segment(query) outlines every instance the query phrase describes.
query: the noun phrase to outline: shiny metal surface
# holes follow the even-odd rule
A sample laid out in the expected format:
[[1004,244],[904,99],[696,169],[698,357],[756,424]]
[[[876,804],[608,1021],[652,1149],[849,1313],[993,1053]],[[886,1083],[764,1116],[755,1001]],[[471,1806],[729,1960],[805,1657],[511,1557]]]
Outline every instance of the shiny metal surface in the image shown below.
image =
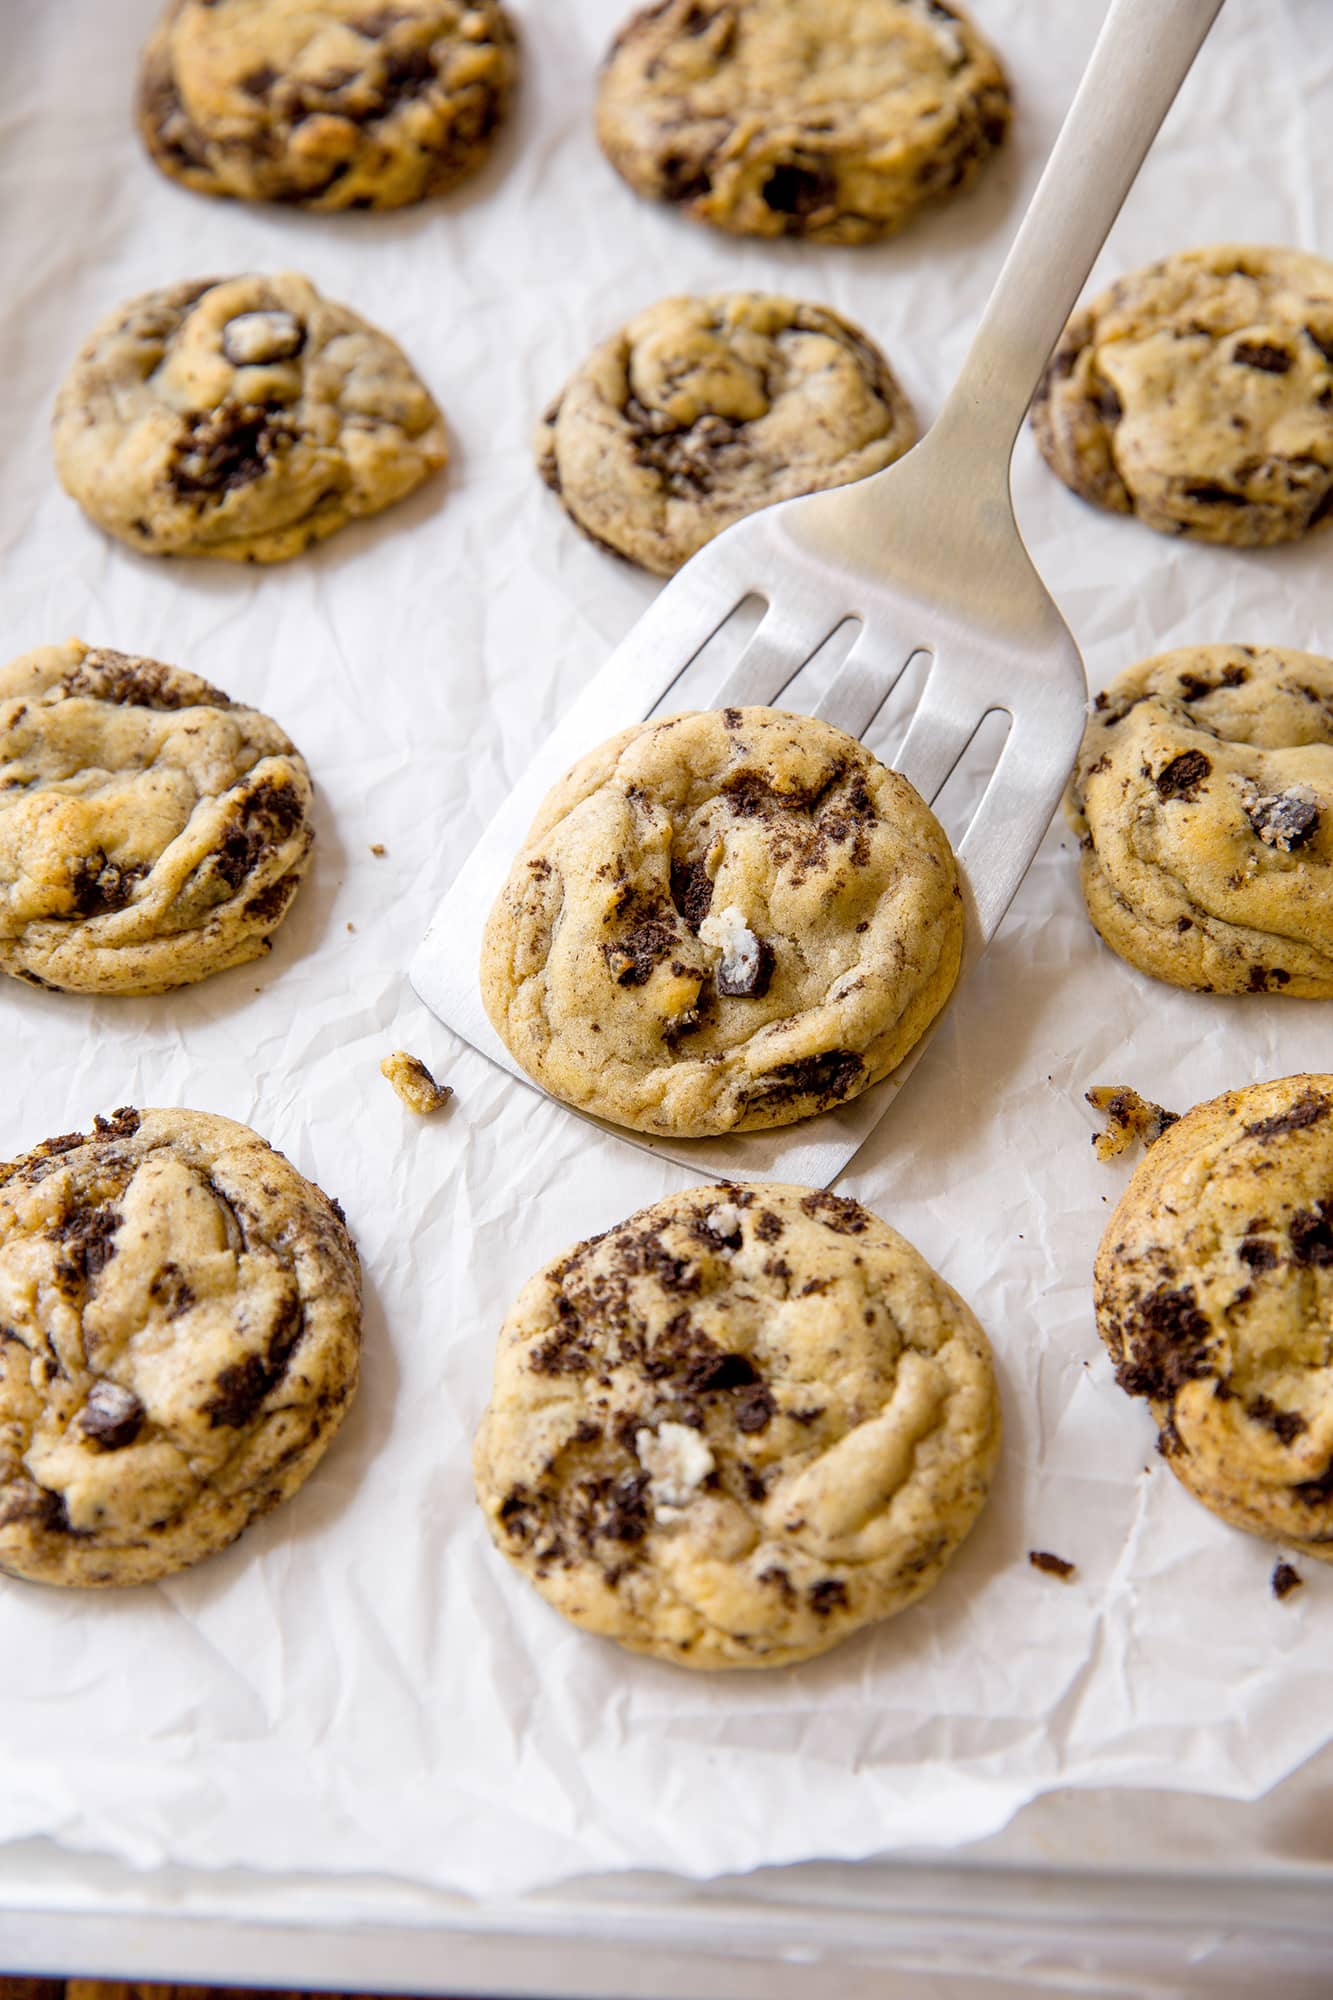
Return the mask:
[[[484,922],[543,796],[576,758],[611,733],[662,708],[757,703],[811,710],[860,737],[871,726],[914,656],[927,653],[931,665],[896,765],[933,804],[989,714],[1008,718],[1005,740],[958,848],[969,909],[964,974],[994,936],[1052,817],[1079,746],[1086,705],[1086,678],[1076,645],[1029,558],[1015,522],[1008,485],[1011,450],[1044,364],[1150,145],[1223,0],[1114,0],[1080,88],[987,306],[960,379],[929,435],[901,462],[853,486],[780,503],[726,531],[683,567],[576,702],[492,821],[443,902],[410,970],[417,993],[447,1025],[530,1087],[486,1020],[476,980]],[[789,1129],[708,1140],[672,1141],[603,1128],[703,1174],[828,1184],[844,1171],[909,1074],[920,1045],[897,1072],[847,1106]],[[861,629],[828,686],[804,669],[849,618]],[[757,600],[765,607],[757,630],[725,656],[733,614]],[[691,673],[688,702],[679,684],[707,647],[708,673]]]

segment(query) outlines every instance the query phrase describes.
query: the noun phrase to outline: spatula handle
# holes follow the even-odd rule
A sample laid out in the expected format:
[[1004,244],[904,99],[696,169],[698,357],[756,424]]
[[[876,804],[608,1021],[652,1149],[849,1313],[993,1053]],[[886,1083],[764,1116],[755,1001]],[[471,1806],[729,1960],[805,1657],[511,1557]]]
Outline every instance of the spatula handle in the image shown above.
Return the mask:
[[1159,128],[1224,0],[1113,0],[1082,81],[984,313],[963,371],[936,425],[935,447],[946,447],[952,433],[971,455],[1006,467],[1016,437],[1049,355]]

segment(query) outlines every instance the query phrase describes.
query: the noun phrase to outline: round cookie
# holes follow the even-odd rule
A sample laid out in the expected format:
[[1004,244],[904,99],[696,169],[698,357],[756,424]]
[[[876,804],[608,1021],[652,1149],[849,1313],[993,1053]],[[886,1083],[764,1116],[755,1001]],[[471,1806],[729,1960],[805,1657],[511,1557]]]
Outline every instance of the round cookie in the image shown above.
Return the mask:
[[139,1584],[168,1574],[223,1548],[259,1517],[295,1492],[323,1455],[356,1390],[360,1339],[360,1283],[357,1256],[339,1208],[253,1132],[225,1118],[191,1111],[122,1109],[87,1133],[54,1138],[0,1171],[0,1570],[41,1583],[85,1586]]
[[910,784],[842,732],[817,719],[760,708],[731,709],[635,725],[588,754],[547,796],[488,920],[480,980],[489,1018],[519,1064],[548,1091],[581,1109],[635,1130],[686,1137],[783,1125],[852,1098],[891,1071],[921,1037],[952,991],[961,959],[963,908],[956,865],[944,831]]
[[1005,76],[994,53],[959,7],[939,0],[659,0],[628,19],[605,61],[598,97],[597,134],[612,165],[636,191],[732,233],[765,237],[796,235],[827,242],[858,243],[885,236],[903,225],[927,200],[968,186],[1007,131],[1011,105]]
[[1190,989],[1231,993],[1279,992],[1302,997],[1333,996],[1333,660],[1292,650],[1212,645],[1177,649],[1134,666],[1097,696],[1065,801],[1066,816],[1080,837],[1082,883],[1090,915],[1102,937],[1119,955],[1156,978]]
[[901,1236],[854,1201],[797,1187],[721,1185],[673,1195],[552,1262],[521,1291],[500,1332],[493,1396],[474,1443],[476,1489],[494,1542],[554,1607],[585,1629],[678,1664],[701,1669],[781,1666],[825,1651],[867,1623],[893,1615],[931,1588],[982,1508],[1000,1448],[1000,1417],[989,1344],[969,1309]]
[[306,764],[277,724],[176,667],[74,642],[30,651],[0,670],[0,970],[35,985],[98,994],[157,994],[261,956],[301,884],[312,843],[312,788]]
[[145,294],[108,315],[85,344],[56,400],[53,439],[56,468],[63,486],[101,528],[139,551],[270,563],[294,556],[359,516],[376,513],[407,494],[448,459],[441,412],[394,341],[348,309],[323,299],[306,278],[289,273],[181,283]]
[[137,108],[140,130],[153,160],[167,175],[199,193],[293,204],[324,210],[393,208],[442,193],[474,173],[487,156],[510,101],[517,68],[514,29],[495,0],[221,0],[172,0],[142,56]]
[[1220,246],[1175,254],[1124,279],[1074,314],[1055,350],[1032,408],[1037,443],[1051,468],[1079,496],[1113,512],[1132,513],[1158,531],[1231,546],[1268,545],[1297,539],[1333,509],[1333,263],[1285,248]]
[[771,502],[852,482],[890,464],[916,441],[912,409],[881,353],[862,332],[830,310],[755,292],[663,299],[595,349],[548,410],[536,437],[540,472],[576,523],[594,539],[658,575],[669,575],[724,528]]
[[1107,1228],[1096,1260],[1096,1317],[1122,1389],[1148,1398],[1170,1469],[1197,1498],[1230,1524],[1333,1561],[1333,1369],[1327,1330],[1333,1315],[1333,1075],[1297,1075],[1233,1091],[1193,1109],[1165,1132],[1139,1165]]

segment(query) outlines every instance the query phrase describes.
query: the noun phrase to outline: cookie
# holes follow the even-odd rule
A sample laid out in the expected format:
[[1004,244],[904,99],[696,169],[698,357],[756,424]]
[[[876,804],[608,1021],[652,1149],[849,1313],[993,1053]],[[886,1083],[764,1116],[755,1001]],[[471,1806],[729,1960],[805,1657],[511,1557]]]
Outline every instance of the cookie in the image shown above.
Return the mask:
[[86,1134],[55,1137],[0,1171],[0,1571],[42,1583],[85,1586],[138,1584],[172,1573],[222,1548],[302,1485],[328,1446],[356,1390],[360,1339],[360,1285],[357,1255],[339,1208],[253,1132],[225,1118],[192,1111],[122,1109]]
[[854,1201],[797,1187],[717,1185],[673,1195],[551,1262],[522,1289],[500,1332],[492,1399],[474,1443],[477,1494],[495,1545],[571,1621],[634,1650],[698,1669],[777,1666],[818,1655],[866,1624],[895,1614],[931,1588],[982,1508],[1000,1448],[1000,1418],[989,1343],[969,1309],[898,1233]]
[[1139,663],[1097,696],[1065,801],[1066,814],[1082,844],[1082,885],[1092,922],[1113,950],[1143,971],[1176,986],[1227,993],[1279,992],[1304,997],[1333,996],[1333,660],[1292,650],[1211,645],[1179,649]]
[[1124,279],[1074,315],[1053,354],[1032,409],[1037,442],[1050,467],[1079,496],[1110,511],[1133,514],[1160,532],[1231,546],[1271,545],[1299,538],[1333,510],[1333,263],[1297,250],[1258,246],[1223,246],[1178,253]]
[[64,487],[99,527],[143,553],[271,562],[294,556],[357,517],[376,513],[409,493],[448,458],[441,412],[395,343],[349,309],[323,299],[306,278],[289,273],[183,283],[147,293],[107,316],[83,347],[56,400],[53,438],[56,468]]
[[35,985],[98,994],[157,994],[262,955],[300,886],[312,844],[310,776],[304,761],[277,724],[179,668],[74,641],[29,652],[0,670],[0,970]]
[[1333,1075],[1297,1075],[1232,1091],[1193,1109],[1163,1134],[1138,1167],[1104,1234],[1095,1271],[1097,1321],[1123,1390],[1149,1400],[1168,1465],[1189,1491],[1226,1522],[1328,1561],[1333,1560],[1333,1368],[1327,1329],[1333,1318]]
[[141,57],[137,119],[150,155],[164,173],[196,192],[245,200],[292,203],[323,210],[394,208],[445,192],[475,172],[485,159],[509,106],[517,69],[514,29],[495,0],[220,0],[172,0]]
[[597,131],[607,158],[633,189],[731,233],[764,237],[792,235],[828,242],[859,243],[885,236],[905,224],[925,202],[968,186],[1008,130],[1011,103],[1005,76],[993,51],[959,7],[936,0],[660,0],[630,17],[605,60],[598,96]]
[[846,734],[817,719],[760,708],[730,709],[635,725],[588,754],[547,796],[489,919],[482,948],[482,994],[491,1021],[521,1067],[548,1091],[583,1110],[639,1131],[690,1137],[783,1125],[850,1099],[891,1071],[925,1032],[956,983],[964,914],[956,865],[944,832],[914,789]]
[[592,353],[548,410],[537,435],[538,468],[575,522],[594,539],[658,575],[669,575],[723,528],[774,501],[853,482],[890,464],[914,444],[918,432],[911,408],[882,354],[861,331],[828,309],[755,293],[726,293],[702,298],[671,297],[646,310]]

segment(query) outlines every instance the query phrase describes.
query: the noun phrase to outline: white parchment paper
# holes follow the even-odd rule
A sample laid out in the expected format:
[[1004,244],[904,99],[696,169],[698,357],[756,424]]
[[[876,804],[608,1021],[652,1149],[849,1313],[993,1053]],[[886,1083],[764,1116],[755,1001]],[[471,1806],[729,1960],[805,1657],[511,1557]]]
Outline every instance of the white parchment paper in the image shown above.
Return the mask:
[[[759,1676],[698,1678],[625,1655],[568,1628],[492,1553],[471,1500],[468,1451],[505,1305],[536,1263],[686,1180],[683,1174],[588,1128],[465,1052],[413,1000],[403,968],[485,815],[656,587],[577,537],[532,471],[528,433],[542,405],[595,339],[667,290],[775,286],[834,303],[881,339],[926,420],[939,406],[1104,12],[1093,0],[975,0],[1016,80],[1015,140],[977,193],[884,247],[854,252],[730,242],[635,200],[600,159],[590,129],[591,80],[623,0],[518,0],[528,81],[500,156],[464,196],[390,217],[319,218],[200,200],[161,180],[141,155],[128,118],[134,61],[156,0],[1,0],[6,60],[0,80],[0,598],[5,656],[70,634],[178,662],[276,715],[303,748],[319,785],[317,865],[268,961],[156,1001],[91,1001],[6,986],[0,1152],[9,1156],[121,1103],[194,1105],[250,1122],[346,1205],[368,1279],[363,1394],[309,1487],[226,1554],[159,1587],[95,1597],[0,1581],[0,1840],[37,1836],[141,1864],[353,1872],[501,1896],[586,1870],[662,1866],[692,1875],[978,1839],[1051,1787],[1136,1784],[1254,1798],[1333,1735],[1333,1578],[1307,1563],[1308,1588],[1281,1606],[1267,1592],[1274,1550],[1225,1529],[1190,1501],[1155,1455],[1148,1415],[1116,1390],[1090,1320],[1090,1259],[1127,1170],[1094,1163],[1084,1089],[1127,1080],[1176,1109],[1229,1085],[1333,1062],[1333,1015],[1324,1004],[1189,997],[1141,978],[1099,946],[1082,913],[1070,839],[1055,829],[1005,926],[845,1187],[898,1225],[975,1306],[999,1354],[1009,1443],[992,1506],[939,1589],[917,1609],[808,1667]],[[270,572],[139,559],[95,533],[53,480],[46,431],[56,382],[91,323],[125,296],[180,277],[293,266],[397,335],[445,406],[455,449],[448,482]],[[1322,0],[1231,0],[1117,227],[1098,279],[1197,241],[1273,239],[1333,253],[1333,34]],[[1094,687],[1149,650],[1225,638],[1333,651],[1329,542],[1258,555],[1184,547],[1083,507],[1054,483],[1023,440],[1015,485],[1034,555],[1084,647]],[[394,1046],[417,1051],[458,1090],[449,1113],[418,1123],[377,1074]],[[1034,1546],[1078,1563],[1067,1587],[1028,1567]]]

